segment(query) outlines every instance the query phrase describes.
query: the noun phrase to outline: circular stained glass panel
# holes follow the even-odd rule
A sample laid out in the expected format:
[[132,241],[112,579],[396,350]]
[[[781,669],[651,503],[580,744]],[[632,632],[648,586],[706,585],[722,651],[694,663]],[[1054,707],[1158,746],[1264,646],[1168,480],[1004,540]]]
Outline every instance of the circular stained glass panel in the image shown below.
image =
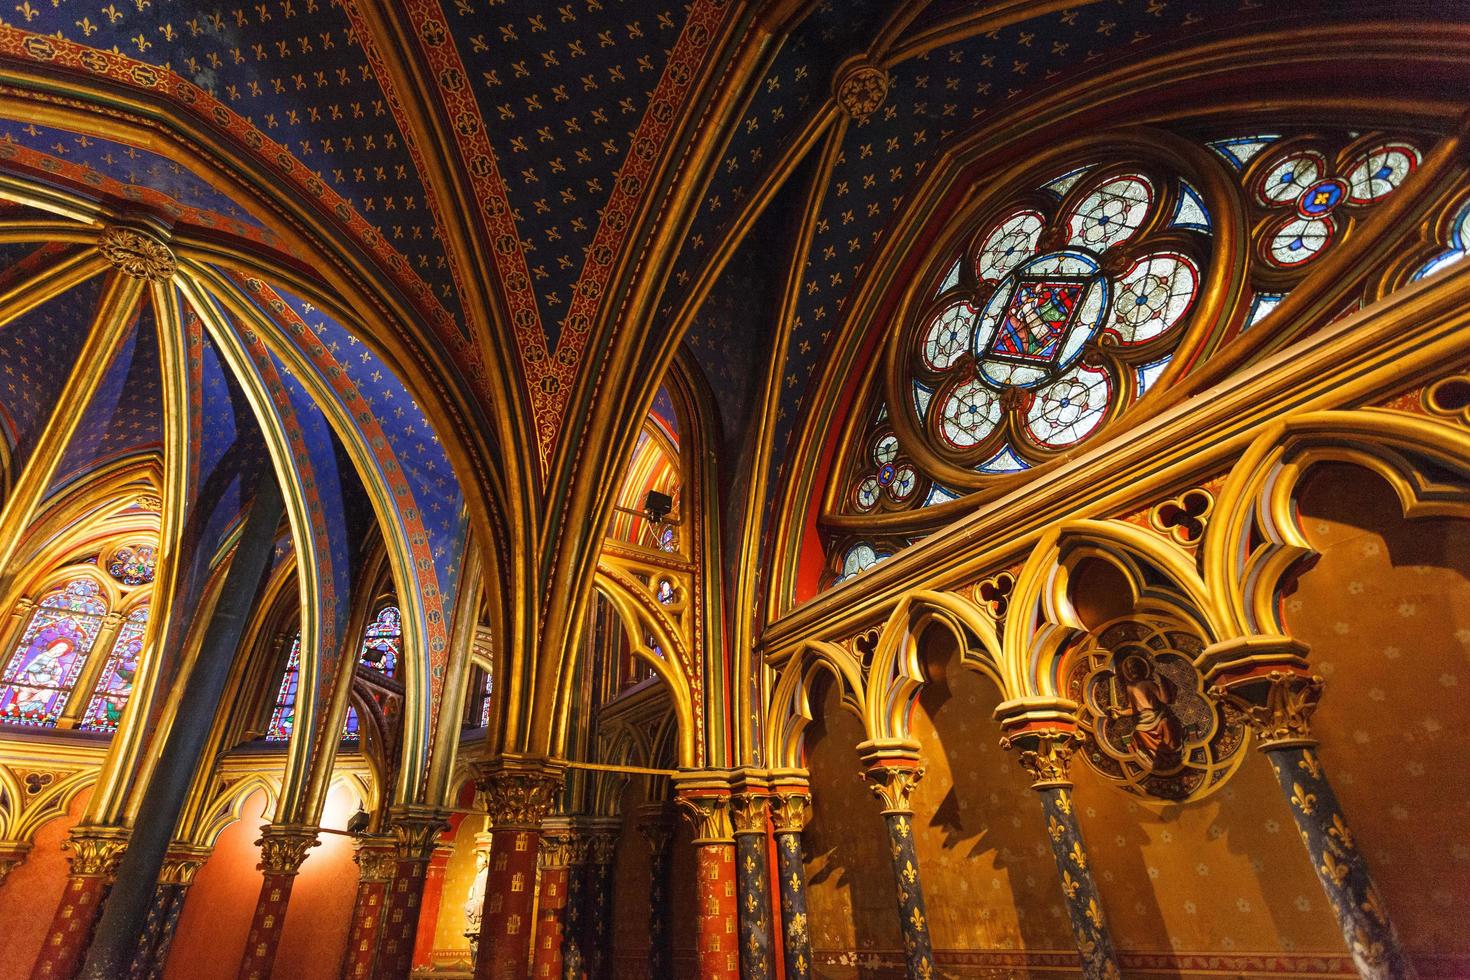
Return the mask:
[[154,547],[146,545],[123,546],[114,551],[107,565],[107,570],[112,577],[124,585],[135,586],[151,583],[155,576],[156,555]]

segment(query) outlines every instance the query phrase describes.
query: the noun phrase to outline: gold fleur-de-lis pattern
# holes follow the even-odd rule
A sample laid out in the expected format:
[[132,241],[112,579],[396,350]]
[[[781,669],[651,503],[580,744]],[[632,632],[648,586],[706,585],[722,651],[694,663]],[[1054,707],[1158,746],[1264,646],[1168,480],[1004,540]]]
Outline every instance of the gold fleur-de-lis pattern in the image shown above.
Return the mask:
[[801,832],[794,830],[778,830],[776,836],[782,930],[783,959],[788,980],[806,980],[810,975],[812,955],[806,896],[806,870],[803,861]]

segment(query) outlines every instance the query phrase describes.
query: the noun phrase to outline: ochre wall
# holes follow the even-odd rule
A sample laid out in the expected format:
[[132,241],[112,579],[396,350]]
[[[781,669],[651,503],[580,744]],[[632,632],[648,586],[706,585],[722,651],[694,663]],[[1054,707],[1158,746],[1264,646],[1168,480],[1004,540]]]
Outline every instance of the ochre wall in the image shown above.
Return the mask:
[[859,959],[893,958],[893,952],[902,948],[884,826],[877,801],[859,778],[860,766],[855,747],[864,739],[863,726],[857,718],[841,706],[835,685],[824,680],[813,698],[816,716],[807,731],[806,762],[812,785],[812,813],[804,834],[805,864],[808,880],[808,911],[816,974],[826,977],[857,976]]
[[[265,821],[265,794],[257,790],[244,801],[240,818],[222,830],[211,857],[200,870],[187,898],[170,955],[166,975],[169,980],[229,980],[237,975],[260,886],[259,849],[255,842]],[[301,980],[332,980],[339,975],[356,887],[357,874],[350,838],[324,833],[321,844],[311,850],[294,883],[274,975]],[[357,805],[356,795],[339,784],[329,792],[322,825],[341,829]]]
[[1326,680],[1326,691],[1313,723],[1322,762],[1402,940],[1414,954],[1422,977],[1470,977],[1470,939],[1463,922],[1470,896],[1470,702],[1470,522],[1452,519],[1403,519],[1397,499],[1382,481],[1343,464],[1313,471],[1300,496],[1300,516],[1310,544],[1322,555],[1283,603],[1290,632],[1311,645],[1313,666]]
[[6,953],[0,957],[0,977],[4,980],[23,980],[28,977],[49,929],[52,914],[59,904],[68,875],[68,862],[60,847],[69,831],[81,818],[91,794],[90,788],[81,792],[65,815],[42,825],[37,831],[32,849],[25,862],[10,872],[0,887],[0,945]]
[[[458,825],[454,839],[453,851],[448,857],[433,935],[433,950],[429,955],[434,963],[442,967],[468,964],[470,952],[469,941],[465,933],[467,926],[465,906],[476,872],[476,865],[474,852],[476,835],[485,829],[487,822],[483,816],[467,815]],[[419,950],[414,957],[419,959]]]

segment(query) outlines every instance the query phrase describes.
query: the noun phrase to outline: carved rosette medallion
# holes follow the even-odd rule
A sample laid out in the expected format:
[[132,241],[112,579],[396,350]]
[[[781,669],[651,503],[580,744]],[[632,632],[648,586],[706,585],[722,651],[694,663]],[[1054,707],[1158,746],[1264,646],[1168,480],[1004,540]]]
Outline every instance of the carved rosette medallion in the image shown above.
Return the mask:
[[104,230],[98,243],[98,250],[111,265],[126,275],[150,282],[164,283],[170,280],[176,271],[176,259],[170,248],[162,241],[148,234],[129,228],[110,226]]
[[889,90],[890,80],[888,74],[882,69],[871,64],[860,62],[842,71],[836,82],[836,99],[843,111],[855,121],[863,122],[881,107]]
[[1172,801],[1200,798],[1219,787],[1242,762],[1245,742],[1245,716],[1234,703],[1212,697],[1195,663],[1205,644],[1193,630],[1161,618],[1137,617],[1113,622],[1090,637],[1073,658],[1065,677],[1065,695],[1078,704],[1077,716],[1082,758],[1094,769],[1122,789],[1140,796]]

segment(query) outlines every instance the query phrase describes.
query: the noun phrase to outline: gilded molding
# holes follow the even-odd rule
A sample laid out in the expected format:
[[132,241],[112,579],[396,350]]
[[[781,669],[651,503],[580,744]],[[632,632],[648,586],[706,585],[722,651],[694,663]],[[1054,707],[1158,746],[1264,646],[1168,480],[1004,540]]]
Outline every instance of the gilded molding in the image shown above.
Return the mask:
[[538,857],[538,870],[544,871],[549,870],[565,869],[573,863],[575,832],[567,828],[543,829]]
[[171,280],[176,270],[176,259],[171,249],[161,239],[133,229],[117,226],[107,226],[98,241],[98,250],[114,268],[131,277],[153,283],[165,283]]
[[9,873],[24,862],[32,847],[29,843],[7,841],[0,843],[0,885],[2,885]]
[[1311,671],[1306,658],[1307,647],[1298,640],[1276,636],[1243,637],[1212,645],[1200,655],[1199,664],[1214,697],[1228,700],[1243,712],[1263,751],[1293,747],[1310,747],[1317,744],[1311,733],[1311,720],[1324,689],[1324,679]]
[[317,828],[303,825],[268,825],[262,829],[262,836],[255,842],[261,849],[261,857],[257,866],[265,875],[284,876],[297,874],[309,850],[320,843]]

